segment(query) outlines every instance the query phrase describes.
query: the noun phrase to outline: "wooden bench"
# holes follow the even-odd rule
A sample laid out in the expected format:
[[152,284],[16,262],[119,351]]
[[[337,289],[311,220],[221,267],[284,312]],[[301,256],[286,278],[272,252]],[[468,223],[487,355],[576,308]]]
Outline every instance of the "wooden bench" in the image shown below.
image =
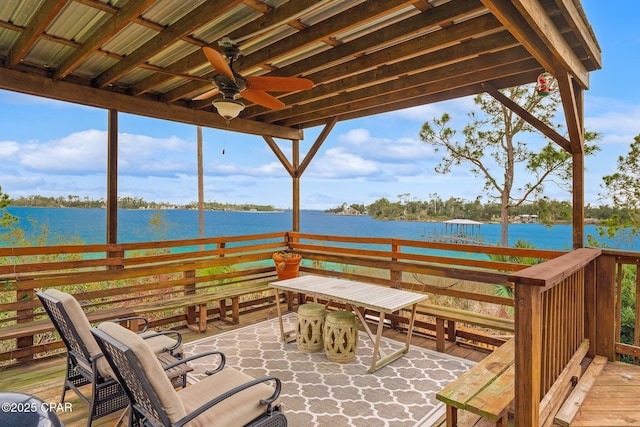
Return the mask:
[[607,358],[603,356],[596,356],[588,367],[571,393],[555,416],[554,423],[561,426],[570,426],[592,387],[607,363]]
[[443,353],[445,349],[445,336],[448,341],[456,343],[457,338],[456,323],[469,324],[496,330],[513,333],[514,331],[514,321],[509,319],[499,318],[454,308],[423,303],[420,303],[417,309],[418,314],[434,317],[436,321],[436,349]]
[[457,426],[457,409],[468,411],[496,423],[497,426],[506,427],[508,423],[508,410],[515,397],[514,383],[515,369],[514,361],[515,347],[515,340],[512,338],[457,379],[449,384],[436,394],[436,398],[446,404],[447,427]]
[[[33,335],[52,331],[55,329],[49,317],[31,322],[25,323],[17,323],[0,327],[0,340],[16,339],[33,336]],[[87,317],[90,323],[98,323],[103,321],[134,316],[133,312],[129,308],[124,307],[120,308],[100,310],[87,313]]]
[[182,308],[189,309],[193,309],[194,313],[196,308],[198,312],[196,316],[187,315],[187,326],[200,332],[205,332],[207,328],[207,304],[215,302],[219,302],[221,319],[227,318],[227,308],[226,303],[227,299],[231,299],[232,324],[239,324],[239,300],[241,296],[264,291],[270,290],[268,283],[263,284],[252,284],[245,286],[239,286],[227,289],[168,298],[164,300],[150,301],[131,306],[130,308],[136,316],[144,316],[153,312],[174,310]]

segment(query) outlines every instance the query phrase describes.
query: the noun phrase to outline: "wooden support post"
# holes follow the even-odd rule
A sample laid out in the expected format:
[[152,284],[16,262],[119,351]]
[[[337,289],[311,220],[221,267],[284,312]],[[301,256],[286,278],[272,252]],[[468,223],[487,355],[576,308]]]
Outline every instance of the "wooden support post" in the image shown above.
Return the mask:
[[106,241],[107,244],[117,243],[117,224],[118,226],[117,204],[118,188],[117,190],[118,178],[118,112],[111,108],[108,113],[107,170],[107,194]]
[[300,164],[299,161],[299,140],[292,140],[292,164],[294,172],[294,176],[292,178],[292,230],[296,232],[300,232],[300,175],[298,169]]
[[515,305],[516,309],[515,318],[515,411],[516,427],[539,427],[539,411],[541,388],[541,355],[542,341],[541,337],[542,329],[542,287],[521,283],[517,283],[515,289]]
[[593,347],[595,347],[595,354],[606,356],[611,361],[615,361],[615,343],[616,339],[615,334],[616,280],[616,265],[615,256],[611,255],[601,255],[597,258],[596,265],[596,286],[595,317],[596,321],[595,330],[595,339]]

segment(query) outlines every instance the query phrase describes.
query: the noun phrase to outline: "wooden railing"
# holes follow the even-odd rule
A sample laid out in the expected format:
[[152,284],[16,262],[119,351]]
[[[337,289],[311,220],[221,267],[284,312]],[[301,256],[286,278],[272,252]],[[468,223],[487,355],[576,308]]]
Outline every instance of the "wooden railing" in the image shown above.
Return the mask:
[[[578,249],[560,257],[515,273],[509,277],[515,282],[516,325],[515,342],[515,410],[517,426],[532,426],[545,425],[549,416],[554,413],[552,405],[559,403],[564,399],[558,398],[567,387],[572,376],[563,374],[577,352],[584,351],[583,355],[598,352],[598,334],[604,333],[603,324],[599,324],[601,319],[594,316],[607,309],[605,300],[599,300],[599,290],[596,286],[596,270],[597,260],[602,251],[598,249]],[[565,387],[556,381],[567,381]],[[555,397],[546,397],[551,393]]]
[[[303,253],[302,272],[348,278],[429,293],[440,298],[506,307],[513,306],[513,299],[494,295],[496,285],[512,286],[508,274],[524,269],[525,265],[502,261],[490,261],[489,254],[550,259],[564,252],[451,244],[384,238],[360,238],[280,232],[256,235],[142,243],[103,245],[78,245],[14,248],[0,248],[0,283],[4,284],[0,292],[0,325],[4,329],[0,333],[0,361],[25,360],[63,345],[50,336],[52,329],[35,296],[36,290],[51,287],[57,287],[74,294],[82,302],[86,312],[106,314],[110,309],[130,306],[145,301],[198,292],[208,292],[249,283],[265,283],[275,279],[275,272],[270,258],[274,251],[290,248]],[[186,320],[190,313],[170,312],[152,320],[152,326],[163,326]],[[274,303],[273,298],[264,295],[242,302],[242,310],[252,310]],[[40,329],[30,334],[29,326],[49,324],[46,335]],[[215,317],[217,308],[210,308],[208,314]],[[434,327],[420,324],[427,329]]]
[[601,283],[607,283],[606,294],[615,309],[607,313],[607,324],[613,327],[613,345],[603,346],[600,354],[605,355],[611,360],[620,360],[638,365],[640,364],[640,298],[640,278],[638,274],[638,267],[640,263],[640,253],[604,251],[599,260],[599,274],[598,278]]
[[[635,298],[630,321],[628,309],[623,315],[622,306],[626,293],[634,299],[640,289],[637,271],[640,260],[639,254],[589,249],[564,252],[451,244],[386,238],[363,238],[280,232],[257,235],[113,245],[80,245],[16,248],[0,248],[0,346],[0,362],[28,360],[36,355],[62,346],[60,342],[39,332],[28,333],[32,326],[48,322],[34,294],[37,289],[57,287],[75,294],[88,313],[104,313],[115,307],[126,307],[140,302],[199,292],[211,292],[248,283],[266,283],[276,278],[270,257],[274,251],[288,248],[303,253],[302,273],[347,278],[428,293],[435,298],[507,308],[515,305],[516,364],[515,401],[517,426],[543,426],[552,412],[551,403],[563,400],[554,398],[567,380],[566,369],[583,355],[605,355],[611,360],[625,359],[640,364],[640,302]],[[244,312],[275,304],[272,295],[257,295],[241,304]],[[153,327],[185,321],[189,313],[171,312],[152,320]],[[515,288],[515,299],[497,296],[493,290],[499,285]],[[517,257],[545,259],[544,263],[530,266],[509,262]],[[416,327],[434,330],[431,325],[418,322]],[[491,260],[490,255],[505,256],[505,261]],[[207,315],[215,317],[217,308],[210,308]]]

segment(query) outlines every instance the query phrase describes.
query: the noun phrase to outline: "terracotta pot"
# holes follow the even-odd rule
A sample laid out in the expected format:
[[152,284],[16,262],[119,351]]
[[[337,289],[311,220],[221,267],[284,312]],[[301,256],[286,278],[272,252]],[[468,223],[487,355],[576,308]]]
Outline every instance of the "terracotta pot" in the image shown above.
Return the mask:
[[278,277],[279,280],[282,280],[294,278],[298,276],[299,266],[302,256],[298,254],[288,254],[284,255],[284,257],[282,253],[274,253],[272,257],[275,264]]

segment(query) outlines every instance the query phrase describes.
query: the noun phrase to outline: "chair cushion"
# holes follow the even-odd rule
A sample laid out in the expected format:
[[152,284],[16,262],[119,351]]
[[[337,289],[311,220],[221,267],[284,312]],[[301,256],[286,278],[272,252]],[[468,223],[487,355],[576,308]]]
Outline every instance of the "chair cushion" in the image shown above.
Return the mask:
[[[176,344],[176,340],[166,335],[158,335],[153,337],[146,339],[145,340],[155,354],[158,354],[166,351],[165,349],[173,348]],[[182,354],[183,352],[182,343],[180,346],[173,350],[173,354]],[[152,335],[156,333],[155,331],[146,331],[139,335],[143,337],[148,335]]]
[[[215,425],[226,426],[240,426],[245,425],[265,412],[266,407],[259,404],[259,400],[270,397],[275,390],[267,383],[261,383],[240,392],[214,406],[186,425],[190,427],[206,427]],[[188,414],[217,396],[235,387],[254,380],[254,378],[235,369],[226,367],[221,371],[176,392]],[[279,405],[279,398],[274,404]],[[173,423],[178,419],[171,419]]]
[[[60,301],[69,318],[88,351],[91,356],[101,355],[101,351],[91,332],[91,325],[78,301],[71,295],[53,288],[48,288],[44,293]],[[96,362],[98,371],[103,378],[114,378],[114,374],[105,358],[99,357]],[[78,363],[85,365],[85,362],[79,360]],[[85,366],[86,369],[91,370],[89,366]]]
[[97,328],[126,346],[134,353],[145,375],[147,380],[155,392],[162,406],[170,420],[177,420],[185,416],[186,412],[181,400],[177,398],[175,390],[163,369],[158,359],[146,341],[141,336],[118,324],[111,322],[102,322]]

